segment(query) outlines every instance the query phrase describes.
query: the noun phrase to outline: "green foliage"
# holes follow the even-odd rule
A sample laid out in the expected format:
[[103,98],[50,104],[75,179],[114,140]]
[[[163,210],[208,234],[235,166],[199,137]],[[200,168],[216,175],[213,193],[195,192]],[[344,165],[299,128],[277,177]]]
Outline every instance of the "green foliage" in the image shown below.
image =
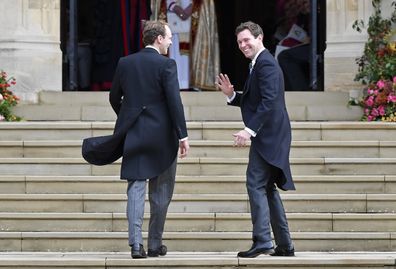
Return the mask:
[[[382,17],[381,10],[381,0],[372,0],[372,4],[375,12],[370,16],[367,29],[368,39],[365,45],[363,55],[355,60],[358,65],[358,72],[355,78],[356,81],[360,81],[364,84],[367,84],[378,81],[381,79],[392,79],[396,72],[396,42],[391,40],[392,35],[396,33],[391,24],[396,22],[396,2],[393,0],[391,6],[393,10],[390,18],[386,19]],[[358,20],[353,23],[353,28],[359,32],[366,27],[362,20]]]
[[12,107],[16,106],[19,102],[19,98],[13,94],[13,92],[9,89],[11,86],[16,84],[16,79],[12,77],[11,78],[7,78],[7,73],[3,71],[0,71],[0,121],[19,121],[22,119],[12,113]]

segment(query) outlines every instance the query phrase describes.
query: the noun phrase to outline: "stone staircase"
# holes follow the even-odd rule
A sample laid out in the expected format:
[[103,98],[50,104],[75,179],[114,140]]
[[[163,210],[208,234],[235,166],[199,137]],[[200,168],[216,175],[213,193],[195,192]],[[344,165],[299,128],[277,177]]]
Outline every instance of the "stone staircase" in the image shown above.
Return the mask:
[[[164,238],[170,252],[166,257],[143,260],[130,260],[127,243],[126,198],[126,183],[118,179],[120,162],[102,167],[89,165],[81,157],[81,142],[84,137],[110,134],[115,123],[109,117],[109,121],[91,121],[78,119],[71,121],[29,121],[17,123],[0,123],[0,268],[96,268],[279,268],[396,268],[396,124],[336,121],[326,122],[316,121],[292,122],[293,138],[291,153],[291,164],[297,192],[281,192],[297,254],[294,258],[261,257],[254,259],[237,259],[236,252],[251,245],[251,226],[244,174],[246,169],[248,148],[233,148],[231,134],[243,127],[239,121],[189,121],[188,126],[192,149],[188,158],[179,161],[175,193],[169,211]],[[143,229],[147,230],[147,220]]]

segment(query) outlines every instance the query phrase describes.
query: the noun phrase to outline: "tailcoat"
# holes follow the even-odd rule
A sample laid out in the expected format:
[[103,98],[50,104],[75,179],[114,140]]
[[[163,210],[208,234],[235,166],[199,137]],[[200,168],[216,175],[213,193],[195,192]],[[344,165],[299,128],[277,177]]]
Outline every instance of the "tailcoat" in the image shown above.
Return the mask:
[[240,106],[243,120],[246,127],[256,132],[256,136],[251,138],[251,147],[257,150],[261,157],[268,163],[276,167],[280,168],[282,172],[276,180],[277,186],[284,190],[294,190],[295,188],[290,169],[289,156],[291,141],[291,128],[284,97],[284,84],[282,71],[274,58],[266,48],[257,58],[253,69],[246,82],[242,93],[237,92],[235,97],[228,105]]
[[82,149],[83,157],[90,163],[98,165],[105,165],[113,162],[122,156],[121,178],[129,180],[143,180],[156,177],[170,167],[177,157],[179,139],[187,137],[187,131],[177,76],[176,64],[174,60],[159,54],[154,48],[144,48],[140,52],[121,58],[117,66],[109,96],[110,103],[117,116],[113,135],[88,138],[84,140]]

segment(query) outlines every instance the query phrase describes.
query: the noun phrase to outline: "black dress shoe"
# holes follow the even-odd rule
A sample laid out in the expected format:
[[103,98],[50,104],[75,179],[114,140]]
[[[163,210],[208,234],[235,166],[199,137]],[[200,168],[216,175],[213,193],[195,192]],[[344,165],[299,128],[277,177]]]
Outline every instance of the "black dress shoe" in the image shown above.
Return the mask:
[[167,247],[165,245],[161,245],[159,248],[155,249],[148,249],[148,256],[151,257],[165,256],[167,253]]
[[243,258],[253,258],[258,256],[259,255],[263,254],[270,255],[273,253],[274,253],[274,249],[272,247],[270,248],[257,248],[255,244],[253,244],[253,245],[249,250],[245,251],[238,252],[237,256]]
[[272,256],[295,256],[294,252],[294,248],[282,248],[278,246],[275,249],[274,253],[270,254]]
[[142,244],[134,244],[131,249],[131,256],[134,260],[135,259],[147,258],[147,255]]

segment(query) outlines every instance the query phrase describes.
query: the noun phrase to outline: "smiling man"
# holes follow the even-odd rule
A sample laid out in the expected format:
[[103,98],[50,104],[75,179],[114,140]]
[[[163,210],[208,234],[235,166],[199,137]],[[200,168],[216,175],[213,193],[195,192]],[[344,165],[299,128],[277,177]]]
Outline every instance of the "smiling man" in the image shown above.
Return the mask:
[[[294,247],[291,239],[284,209],[277,187],[283,190],[295,190],[290,170],[289,157],[291,138],[291,128],[284,97],[284,83],[282,71],[274,58],[263,45],[263,31],[259,25],[249,21],[239,25],[235,31],[239,48],[246,58],[251,59],[249,76],[241,93],[236,92],[227,74],[218,74],[216,85],[227,97],[229,105],[240,106],[245,128],[234,135],[234,146],[245,146],[248,140],[252,140],[249,155],[249,161],[246,174],[247,179],[246,184],[249,198],[253,228],[253,244],[249,250],[239,252],[238,257],[252,258],[262,254],[268,254],[274,256],[294,256]],[[272,242],[270,225],[274,234],[276,249]]]

